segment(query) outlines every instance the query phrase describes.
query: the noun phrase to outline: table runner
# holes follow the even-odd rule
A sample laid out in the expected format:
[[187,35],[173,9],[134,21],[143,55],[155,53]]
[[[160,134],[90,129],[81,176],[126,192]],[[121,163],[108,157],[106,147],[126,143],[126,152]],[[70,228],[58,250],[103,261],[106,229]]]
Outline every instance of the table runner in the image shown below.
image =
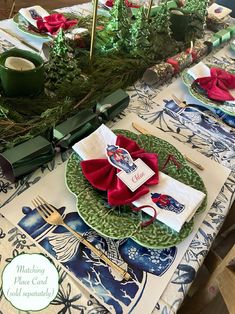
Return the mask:
[[[186,112],[182,109],[180,113],[176,112],[177,106],[171,107],[172,102],[168,102],[173,90],[168,90],[164,97],[159,99],[154,98],[166,87],[157,88],[149,87],[140,80],[130,87],[128,91],[131,97],[131,104],[124,114],[131,112],[135,112],[153,124],[194,149],[200,151],[209,158],[213,159],[231,169],[234,169],[234,141],[233,137],[234,133],[230,132],[227,127],[223,128],[227,132],[224,134],[212,129],[208,130],[207,127],[215,124],[205,123],[205,115],[192,112]],[[179,307],[195,277],[196,272],[202,263],[205,256],[225,217],[233,199],[235,177],[234,172],[232,172],[195,237],[174,274],[171,281],[167,287],[155,308],[154,313],[175,313]],[[106,310],[92,298],[82,292],[78,294],[74,282],[69,279],[62,271],[61,275],[62,281],[60,293],[54,305],[50,307],[50,311],[65,313],[69,311],[73,311],[78,308],[86,313],[94,310],[97,313],[106,313]],[[10,184],[4,180],[0,180],[0,190],[1,204],[11,200],[16,196],[39,180],[45,173],[52,170],[59,163],[66,158],[67,153],[62,153],[56,162],[53,162],[21,180],[16,184]],[[1,250],[2,260],[9,260],[13,254],[17,254],[22,251],[33,250],[29,240],[26,241],[22,238],[20,233],[5,219],[1,217],[0,244],[2,243],[5,249],[6,242],[11,245],[12,250]],[[219,57],[213,53],[206,58],[206,61],[219,65],[226,62],[231,65],[234,62],[224,55],[229,51],[227,46],[223,50],[219,51]],[[187,90],[184,89],[182,96],[187,100],[188,98]],[[65,9],[68,11],[77,11],[79,6]],[[182,84],[175,87],[174,91],[181,91]],[[28,40],[32,40],[31,36],[23,35]],[[16,27],[8,22],[9,27]],[[13,311],[12,307],[5,312]],[[1,305],[6,303],[1,300]],[[23,34],[18,31],[18,34]],[[1,306],[1,309],[6,308]],[[231,135],[227,136],[229,132]]]

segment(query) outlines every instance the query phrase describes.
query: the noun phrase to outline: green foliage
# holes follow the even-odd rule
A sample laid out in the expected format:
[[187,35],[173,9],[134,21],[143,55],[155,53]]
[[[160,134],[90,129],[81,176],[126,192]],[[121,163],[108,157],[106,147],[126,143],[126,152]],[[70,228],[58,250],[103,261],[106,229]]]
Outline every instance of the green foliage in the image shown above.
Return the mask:
[[163,4],[162,2],[161,8],[157,14],[152,18],[152,23],[154,30],[158,33],[169,34],[171,33],[170,26],[170,13],[167,5],[167,1],[166,0]]
[[[50,133],[53,126],[75,114],[84,107],[93,107],[96,103],[109,94],[120,88],[124,89],[132,84],[141,77],[146,69],[162,59],[176,54],[179,50],[179,46],[170,36],[168,32],[158,32],[149,24],[142,10],[140,10],[136,20],[132,24],[122,0],[116,0],[110,20],[103,17],[98,17],[98,26],[105,26],[104,30],[97,33],[97,51],[101,46],[105,54],[96,54],[91,65],[89,61],[89,53],[86,49],[74,48],[64,38],[63,33],[60,33],[51,52],[49,62],[45,64],[45,92],[32,98],[12,98],[0,97],[0,130],[1,134],[0,145],[0,151],[40,134],[46,136]],[[91,29],[91,17],[83,18],[79,17],[78,26]],[[166,30],[169,21],[167,20],[163,30]]]
[[184,7],[184,11],[189,14],[190,14],[190,17],[185,37],[185,40],[188,44],[190,41],[194,41],[198,38],[201,38],[203,35],[206,22],[207,7],[210,1],[206,0],[187,0],[187,1]]
[[187,0],[185,5],[184,8],[185,11],[196,14],[202,17],[203,18],[205,18],[207,7],[209,3],[209,1],[207,0]]

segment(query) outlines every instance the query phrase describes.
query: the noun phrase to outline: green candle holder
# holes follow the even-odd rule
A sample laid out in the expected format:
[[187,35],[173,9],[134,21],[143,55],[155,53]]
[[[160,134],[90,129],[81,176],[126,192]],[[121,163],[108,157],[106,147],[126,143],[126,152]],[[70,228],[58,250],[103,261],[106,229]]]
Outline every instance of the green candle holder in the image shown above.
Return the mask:
[[[33,96],[40,93],[44,87],[44,61],[38,54],[16,48],[14,48],[5,52],[0,55],[0,72],[1,86],[4,96],[10,97],[29,96]],[[5,62],[8,57],[15,57],[22,58],[26,59],[30,61],[34,64],[35,68],[28,70],[23,71],[10,68],[5,66]]]

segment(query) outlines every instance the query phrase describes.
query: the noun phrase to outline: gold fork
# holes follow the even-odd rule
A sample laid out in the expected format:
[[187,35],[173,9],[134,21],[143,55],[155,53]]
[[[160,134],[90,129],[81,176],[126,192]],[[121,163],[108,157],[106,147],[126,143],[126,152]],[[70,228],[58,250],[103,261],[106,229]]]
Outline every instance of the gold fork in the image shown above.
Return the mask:
[[99,250],[88,241],[84,238],[78,233],[65,223],[61,215],[57,210],[57,209],[44,200],[42,197],[38,196],[33,200],[32,201],[33,204],[42,218],[48,223],[52,225],[59,225],[63,226],[69,231],[76,237],[88,248],[108,265],[117,271],[126,280],[128,280],[133,279],[132,278],[129,273],[113,262],[101,251]]

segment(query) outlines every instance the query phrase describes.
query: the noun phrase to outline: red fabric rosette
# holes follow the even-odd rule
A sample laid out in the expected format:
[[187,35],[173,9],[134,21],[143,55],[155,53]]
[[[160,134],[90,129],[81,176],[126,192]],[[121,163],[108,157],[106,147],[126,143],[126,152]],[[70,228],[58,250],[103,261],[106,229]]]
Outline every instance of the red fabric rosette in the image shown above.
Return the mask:
[[52,14],[43,18],[37,18],[37,28],[38,28],[40,32],[48,32],[53,35],[55,35],[60,28],[66,30],[71,27],[77,24],[77,19],[71,20],[66,19],[66,18],[63,14],[55,13],[53,14]]
[[[125,0],[125,3],[127,7],[134,8],[140,8],[140,5],[135,4],[127,0]],[[106,6],[109,7],[113,7],[114,3],[114,0],[107,0],[105,3]]]
[[216,68],[211,68],[210,71],[211,75],[212,76],[199,78],[195,80],[195,83],[198,83],[202,89],[203,88],[206,91],[208,98],[219,101],[227,101],[234,100],[234,97],[230,94],[229,89],[235,89],[235,75],[232,74],[222,69]]
[[92,186],[98,189],[103,191],[107,191],[108,199],[108,203],[111,205],[120,205],[129,204],[138,199],[149,192],[148,185],[155,185],[159,182],[158,167],[158,161],[157,154],[151,153],[146,152],[138,146],[136,142],[119,134],[117,137],[116,143],[119,147],[124,148],[129,152],[133,160],[139,158],[143,160],[143,161],[156,173],[134,192],[132,192],[118,177],[116,174],[121,171],[110,164],[107,158],[86,160],[81,162],[82,171],[87,180],[91,183]]

